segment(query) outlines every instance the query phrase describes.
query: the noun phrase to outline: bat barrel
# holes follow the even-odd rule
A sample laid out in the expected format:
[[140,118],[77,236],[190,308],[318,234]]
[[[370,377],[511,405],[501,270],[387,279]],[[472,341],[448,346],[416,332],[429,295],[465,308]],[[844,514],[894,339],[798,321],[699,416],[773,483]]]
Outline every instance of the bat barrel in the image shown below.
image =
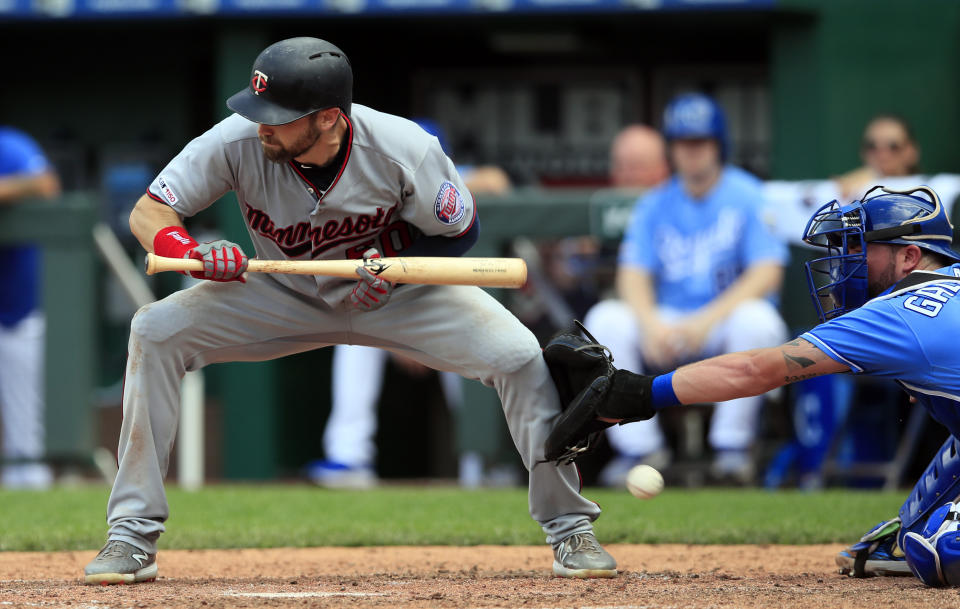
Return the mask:
[[[526,263],[520,258],[421,257],[362,260],[249,260],[247,271],[252,272],[322,275],[356,279],[356,268],[362,264],[369,272],[395,283],[445,285],[472,285],[481,287],[518,288],[526,284],[527,276]],[[148,252],[145,261],[145,271],[149,275],[165,271],[203,271],[203,262],[199,260],[160,257]]]

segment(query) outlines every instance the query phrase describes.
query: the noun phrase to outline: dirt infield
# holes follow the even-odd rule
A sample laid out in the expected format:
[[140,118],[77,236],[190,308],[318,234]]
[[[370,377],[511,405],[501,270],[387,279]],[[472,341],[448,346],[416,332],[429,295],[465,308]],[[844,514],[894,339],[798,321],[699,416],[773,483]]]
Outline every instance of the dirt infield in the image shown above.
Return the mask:
[[665,608],[752,608],[789,607],[821,609],[896,607],[907,608],[960,607],[960,592],[928,589],[911,577],[857,580],[837,575],[832,558],[841,546],[745,546],[609,545],[609,550],[620,562],[621,574],[617,579],[576,581],[553,578],[550,574],[551,555],[547,547],[403,547],[188,551],[161,551],[159,558],[160,577],[156,582],[131,586],[94,587],[79,584],[82,568],[95,552],[35,553],[0,553],[0,606],[83,609],[222,608],[297,607],[509,609],[588,608],[592,609]]

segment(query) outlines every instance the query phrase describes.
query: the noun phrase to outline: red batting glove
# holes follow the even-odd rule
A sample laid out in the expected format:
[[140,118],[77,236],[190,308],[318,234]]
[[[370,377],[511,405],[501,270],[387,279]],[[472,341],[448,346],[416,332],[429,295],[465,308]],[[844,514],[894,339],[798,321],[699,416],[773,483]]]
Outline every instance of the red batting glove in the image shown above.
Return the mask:
[[[372,273],[362,266],[358,266],[356,272],[360,278],[350,296],[351,303],[354,308],[364,311],[370,311],[378,309],[386,304],[394,288],[394,284]],[[373,247],[364,252],[363,258],[364,262],[371,259],[377,259],[381,257],[380,253]]]
[[193,271],[188,274],[194,278],[218,281],[245,281],[242,274],[247,270],[248,259],[239,246],[231,242],[223,240],[199,244],[191,237],[183,227],[171,226],[158,231],[154,239],[154,252],[160,256],[176,258],[190,258],[200,260],[204,263],[204,271]]
[[188,252],[189,257],[203,262],[205,269],[201,272],[191,272],[192,277],[211,280],[220,282],[237,281],[245,282],[244,274],[248,265],[248,258],[237,244],[224,240],[219,240],[200,244]]

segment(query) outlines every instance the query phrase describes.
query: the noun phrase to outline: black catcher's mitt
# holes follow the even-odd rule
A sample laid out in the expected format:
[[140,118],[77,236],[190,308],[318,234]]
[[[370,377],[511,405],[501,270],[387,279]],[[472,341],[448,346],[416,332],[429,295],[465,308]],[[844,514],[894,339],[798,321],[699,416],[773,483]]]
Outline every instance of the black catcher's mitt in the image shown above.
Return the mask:
[[559,393],[563,411],[558,417],[545,445],[545,457],[547,461],[556,461],[558,465],[570,463],[594,447],[601,431],[615,424],[598,420],[598,417],[620,420],[620,424],[651,418],[656,413],[650,404],[650,393],[653,377],[615,369],[609,349],[599,344],[580,322],[575,322],[587,339],[578,334],[564,333],[553,337],[544,348],[543,355]]

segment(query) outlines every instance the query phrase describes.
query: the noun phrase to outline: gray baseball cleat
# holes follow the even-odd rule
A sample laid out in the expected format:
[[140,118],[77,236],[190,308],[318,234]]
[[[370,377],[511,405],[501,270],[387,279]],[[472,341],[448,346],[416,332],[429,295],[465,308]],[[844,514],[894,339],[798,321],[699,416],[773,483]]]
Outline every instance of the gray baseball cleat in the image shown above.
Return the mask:
[[572,535],[561,542],[553,546],[554,555],[553,572],[556,576],[579,578],[611,578],[617,576],[616,561],[612,556],[603,549],[592,532],[585,532]]
[[156,554],[149,554],[126,542],[118,540],[109,540],[94,559],[85,568],[85,578],[84,583],[97,585],[126,584],[154,581],[158,573],[158,568],[156,562]]

